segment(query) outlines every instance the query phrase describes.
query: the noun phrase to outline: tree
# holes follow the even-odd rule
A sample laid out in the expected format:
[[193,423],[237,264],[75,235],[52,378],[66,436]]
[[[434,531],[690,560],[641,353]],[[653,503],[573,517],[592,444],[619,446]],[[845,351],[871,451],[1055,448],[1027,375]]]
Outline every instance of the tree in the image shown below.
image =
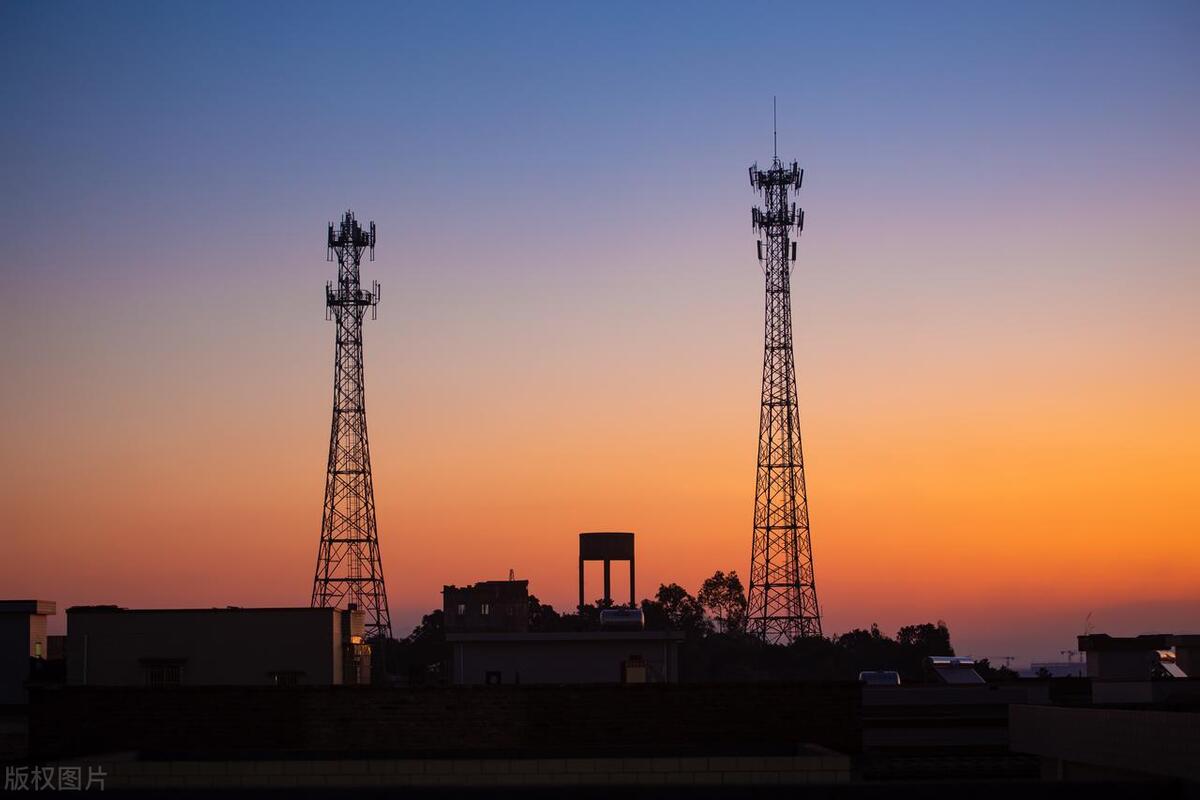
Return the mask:
[[711,632],[711,625],[705,617],[704,610],[699,601],[678,584],[660,585],[654,600],[643,600],[642,605],[647,627],[682,631],[690,638],[701,638]]
[[697,596],[698,603],[715,621],[720,632],[739,635],[745,632],[747,621],[747,599],[741,582],[735,570],[727,574],[719,570],[713,576],[705,580]]
[[992,667],[988,658],[980,659],[975,662],[975,671],[989,683],[1010,682],[1018,680],[1020,676],[1017,672],[1004,665],[997,667]]
[[542,604],[536,596],[529,594],[528,599],[528,627],[531,632],[547,632],[560,630],[561,616],[550,604]]
[[954,652],[950,639],[950,633],[945,622],[939,620],[936,624],[928,623],[901,627],[897,634],[897,665],[902,677],[906,682],[920,680],[925,673],[925,660],[931,656],[953,656]]
[[389,670],[395,670],[413,684],[439,683],[444,681],[448,673],[445,667],[450,655],[445,639],[444,613],[440,608],[425,615],[408,636],[401,640],[389,640],[386,645],[387,662]]
[[578,632],[599,630],[599,618],[601,609],[595,604],[587,604],[578,607],[574,613],[561,613],[553,612],[553,617],[549,619],[547,630],[569,632]]
[[901,627],[897,634],[897,640],[902,647],[912,649],[920,653],[922,658],[930,655],[953,656],[954,651],[950,641],[950,635],[947,624],[940,619],[936,624],[926,623]]
[[423,616],[421,621],[404,641],[410,644],[419,646],[431,644],[440,644],[444,642],[445,627],[444,620],[444,613],[442,609],[436,609]]

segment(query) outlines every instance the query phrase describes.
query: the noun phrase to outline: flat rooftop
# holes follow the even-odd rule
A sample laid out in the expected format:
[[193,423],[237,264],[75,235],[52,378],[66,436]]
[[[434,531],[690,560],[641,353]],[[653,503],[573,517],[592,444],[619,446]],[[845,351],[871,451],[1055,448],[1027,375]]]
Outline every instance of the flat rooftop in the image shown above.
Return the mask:
[[1200,634],[1163,634],[1144,634],[1133,637],[1116,637],[1105,634],[1091,634],[1078,636],[1078,649],[1084,652],[1164,650],[1176,646],[1195,646],[1200,644]]
[[113,613],[128,614],[175,614],[220,613],[327,613],[344,611],[344,609],[325,607],[240,607],[235,606],[200,608],[135,609],[131,609],[112,605],[87,605],[85,606],[73,606],[67,609],[67,614],[109,614]]
[[678,631],[612,630],[603,631],[567,632],[462,633],[446,633],[447,642],[492,642],[496,643],[517,642],[571,642],[628,640],[643,641],[682,641],[685,633]]
[[28,599],[30,600],[0,600],[0,614],[19,614],[54,615],[56,611],[56,602],[52,601]]

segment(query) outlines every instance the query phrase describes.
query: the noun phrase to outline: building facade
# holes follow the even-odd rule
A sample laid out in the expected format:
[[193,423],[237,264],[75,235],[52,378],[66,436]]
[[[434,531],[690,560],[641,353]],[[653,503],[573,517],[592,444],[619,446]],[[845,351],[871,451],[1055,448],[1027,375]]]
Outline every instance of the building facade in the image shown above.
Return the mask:
[[446,638],[452,649],[452,676],[455,685],[515,684],[678,683],[678,650],[684,634],[672,631],[623,631],[532,633],[448,633]]
[[80,686],[269,685],[328,685],[370,683],[370,647],[363,642],[364,612],[324,608],[250,608],[135,610],[106,605],[68,608],[67,684]]
[[446,632],[498,632],[515,633],[528,631],[528,613],[529,597],[527,580],[508,580],[504,581],[482,581],[470,586],[462,587],[447,585],[443,587],[443,608]]
[[36,600],[0,600],[0,705],[27,703],[26,683],[39,662],[44,662],[48,657],[47,618],[55,614],[57,605],[52,601]]

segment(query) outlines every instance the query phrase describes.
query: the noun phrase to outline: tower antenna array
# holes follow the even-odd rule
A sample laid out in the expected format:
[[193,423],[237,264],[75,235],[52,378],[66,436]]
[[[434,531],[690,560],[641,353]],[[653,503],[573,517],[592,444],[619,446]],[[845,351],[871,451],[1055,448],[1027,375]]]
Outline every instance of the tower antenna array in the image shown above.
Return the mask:
[[754,165],[749,169],[750,184],[763,197],[763,207],[752,208],[752,227],[761,237],[756,246],[765,279],[764,353],[747,628],[768,643],[786,643],[798,638],[823,634],[814,578],[795,374],[789,275],[796,258],[796,241],[803,228],[804,212],[789,200],[789,192],[800,190],[804,174],[795,161],[785,166],[776,154],[767,170]]
[[364,230],[351,211],[345,212],[338,227],[328,224],[327,259],[338,261],[338,279],[326,285],[326,318],[335,321],[335,344],[333,409],[322,527],[311,602],[312,607],[354,608],[365,612],[365,639],[391,636],[391,626],[378,539],[365,407],[362,329],[367,310],[375,317],[380,295],[379,284],[373,281],[370,292],[360,287],[360,265],[363,252],[368,249],[373,262],[376,234],[374,221]]

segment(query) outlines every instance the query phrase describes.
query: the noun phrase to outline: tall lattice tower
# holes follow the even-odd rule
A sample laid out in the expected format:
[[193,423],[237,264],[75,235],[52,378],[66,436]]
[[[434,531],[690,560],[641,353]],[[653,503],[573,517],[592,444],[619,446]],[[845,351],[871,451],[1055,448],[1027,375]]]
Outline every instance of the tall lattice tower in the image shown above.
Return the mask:
[[803,227],[804,211],[789,203],[789,192],[800,189],[804,173],[795,162],[785,166],[775,153],[769,169],[749,168],[750,184],[763,196],[764,208],[752,208],[752,227],[763,237],[757,242],[758,255],[765,277],[765,339],[749,597],[749,630],[770,643],[786,643],[800,637],[821,635],[820,615],[815,587],[794,364],[789,273],[796,258],[796,241]]
[[329,224],[327,257],[331,262],[336,254],[339,279],[326,285],[326,318],[334,320],[336,329],[332,421],[321,537],[312,593],[311,606],[349,608],[352,603],[366,614],[365,634],[367,639],[391,636],[391,626],[378,540],[365,408],[362,330],[368,308],[374,319],[379,299],[379,284],[374,281],[370,292],[360,288],[360,264],[363,251],[368,249],[373,262],[376,237],[374,221],[365,231],[349,210],[342,217],[339,228]]

